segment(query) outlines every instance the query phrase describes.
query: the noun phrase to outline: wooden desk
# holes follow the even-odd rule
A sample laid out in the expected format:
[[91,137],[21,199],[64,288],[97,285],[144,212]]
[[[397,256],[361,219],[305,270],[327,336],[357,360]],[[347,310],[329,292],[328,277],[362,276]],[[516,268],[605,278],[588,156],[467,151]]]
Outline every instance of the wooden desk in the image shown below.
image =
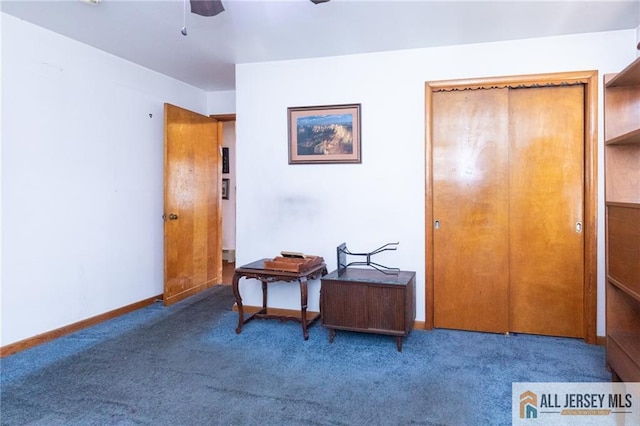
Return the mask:
[[[235,269],[232,285],[239,316],[236,333],[241,333],[243,325],[254,319],[278,319],[282,321],[292,320],[301,322],[304,339],[308,340],[309,335],[307,329],[310,325],[320,317],[320,314],[316,314],[311,318],[307,318],[307,304],[308,294],[307,281],[311,279],[316,279],[327,274],[326,264],[322,263],[312,267],[305,271],[299,272],[290,272],[264,269],[264,261],[269,259],[262,259]],[[300,317],[269,314],[267,306],[267,284],[273,282],[292,282],[299,281],[301,302],[301,313]],[[244,320],[242,300],[239,290],[239,282],[242,277],[255,279],[261,281],[263,298],[262,309],[245,319]]]
[[334,340],[336,330],[344,330],[392,335],[396,337],[398,351],[402,351],[402,338],[409,334],[415,320],[416,303],[415,292],[415,271],[401,271],[396,274],[388,275],[373,269],[348,268],[341,277],[335,270],[321,279],[321,303],[322,325],[330,330],[330,343]]

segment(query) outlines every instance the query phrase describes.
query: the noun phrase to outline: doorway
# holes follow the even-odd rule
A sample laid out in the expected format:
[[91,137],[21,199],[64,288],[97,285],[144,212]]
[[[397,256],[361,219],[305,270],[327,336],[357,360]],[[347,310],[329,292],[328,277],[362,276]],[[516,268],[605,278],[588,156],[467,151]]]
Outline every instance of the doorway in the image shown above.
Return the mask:
[[221,230],[222,234],[222,277],[221,284],[230,285],[232,281],[235,268],[236,238],[236,184],[237,180],[236,155],[236,134],[235,130],[236,118],[236,114],[226,114],[222,115],[211,115],[211,118],[215,119],[222,124],[222,181],[223,187],[221,204],[222,226]]
[[[596,119],[597,72],[590,71],[485,79],[426,83],[426,328],[440,327],[495,332],[520,332],[581,337],[592,344],[596,339],[596,157]],[[572,218],[552,219],[550,212],[556,210],[554,202],[567,201],[573,206],[558,210],[571,210]],[[556,250],[566,250],[572,257],[550,269],[541,266],[564,256],[555,255]],[[566,99],[571,99],[574,109],[561,118],[550,111],[549,105],[564,113]],[[561,148],[554,157],[542,143],[552,143]],[[566,189],[577,184],[578,199],[567,196]],[[578,144],[571,148],[563,138],[569,133]],[[573,169],[565,169],[563,161],[571,153]],[[547,250],[549,238],[557,243],[553,251]],[[563,224],[563,235],[553,225],[560,220]],[[554,167],[562,169],[560,173],[549,173]],[[557,199],[549,200],[550,193],[555,191]],[[557,136],[544,134],[553,128]],[[563,128],[567,120],[572,121],[570,128]],[[557,177],[552,181],[544,181],[552,175]],[[539,247],[537,253],[528,247]]]

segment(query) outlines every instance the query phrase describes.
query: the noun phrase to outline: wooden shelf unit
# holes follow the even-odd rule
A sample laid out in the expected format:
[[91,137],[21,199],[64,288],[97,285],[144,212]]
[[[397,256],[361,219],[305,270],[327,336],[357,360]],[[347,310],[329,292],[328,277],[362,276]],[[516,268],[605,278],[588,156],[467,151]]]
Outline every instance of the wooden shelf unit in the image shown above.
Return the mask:
[[605,151],[606,253],[607,278],[606,283],[607,362],[615,380],[634,382],[640,381],[640,57],[619,73],[604,76]]

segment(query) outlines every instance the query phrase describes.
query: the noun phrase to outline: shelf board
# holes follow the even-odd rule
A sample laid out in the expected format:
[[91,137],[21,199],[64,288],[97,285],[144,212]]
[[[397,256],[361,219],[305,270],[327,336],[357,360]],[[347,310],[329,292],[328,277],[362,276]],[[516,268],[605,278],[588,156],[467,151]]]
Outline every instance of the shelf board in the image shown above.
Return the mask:
[[633,361],[638,365],[640,358],[640,334],[636,333],[615,332],[613,333],[609,333],[607,336],[617,344],[629,357]]
[[607,280],[610,285],[612,285],[617,288],[621,291],[634,299],[639,302],[640,302],[640,294],[632,289],[628,286],[622,283],[609,275],[607,275]]
[[618,73],[606,83],[605,87],[609,88],[612,87],[618,87],[640,85],[640,57],[639,57],[623,70],[619,73]]
[[640,144],[640,129],[637,129],[610,139],[604,143],[609,146],[612,145],[621,145]]
[[604,204],[608,207],[619,207],[636,209],[640,209],[640,203],[626,202],[608,201]]

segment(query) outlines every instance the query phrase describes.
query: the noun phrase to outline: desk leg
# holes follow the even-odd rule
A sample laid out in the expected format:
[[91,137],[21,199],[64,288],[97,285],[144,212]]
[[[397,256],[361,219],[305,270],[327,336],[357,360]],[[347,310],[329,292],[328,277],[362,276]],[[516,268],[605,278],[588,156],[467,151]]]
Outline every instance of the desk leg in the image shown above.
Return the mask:
[[300,285],[301,301],[301,320],[304,339],[308,341],[309,335],[307,329],[307,311],[308,295],[307,278],[302,276],[299,280]]
[[267,288],[267,281],[261,281],[262,283],[262,290],[263,300],[262,304],[263,312],[266,313],[267,313],[267,295],[268,297]]
[[402,351],[402,341],[403,337],[401,336],[396,336],[397,349],[399,353],[400,352]]
[[238,326],[236,329],[236,333],[239,334],[241,333],[243,322],[243,310],[242,299],[239,290],[239,282],[241,275],[236,273],[233,278],[232,285],[233,291],[235,298],[238,311]]

